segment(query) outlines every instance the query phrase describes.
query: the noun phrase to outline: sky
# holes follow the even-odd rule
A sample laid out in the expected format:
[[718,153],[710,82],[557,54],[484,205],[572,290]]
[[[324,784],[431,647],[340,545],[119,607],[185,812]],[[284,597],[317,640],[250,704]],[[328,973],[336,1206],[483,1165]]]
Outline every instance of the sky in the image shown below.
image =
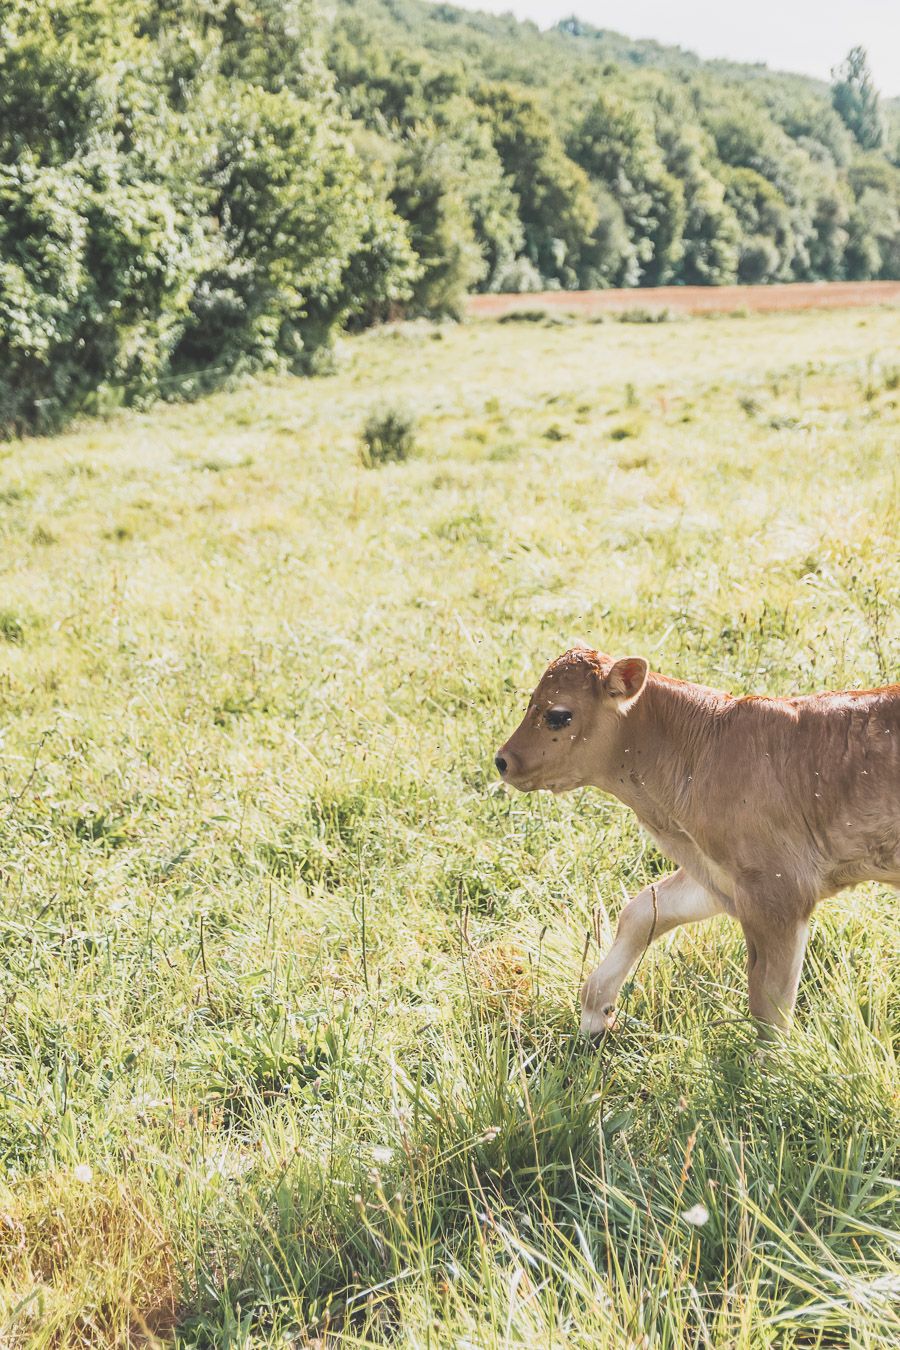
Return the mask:
[[613,29],[634,38],[649,38],[690,49],[705,58],[723,57],[746,62],[764,62],[773,69],[796,71],[829,80],[831,68],[842,60],[852,46],[861,45],[867,49],[875,84],[885,97],[900,96],[900,0],[452,0],[466,8],[512,13],[547,27],[573,13],[597,27]]

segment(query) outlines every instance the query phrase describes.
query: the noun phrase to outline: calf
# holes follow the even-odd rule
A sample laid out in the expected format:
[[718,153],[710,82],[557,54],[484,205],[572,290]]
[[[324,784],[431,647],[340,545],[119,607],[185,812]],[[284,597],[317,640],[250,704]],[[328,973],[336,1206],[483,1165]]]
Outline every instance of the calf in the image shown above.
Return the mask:
[[616,998],[628,973],[649,943],[681,924],[703,920],[724,912],[738,919],[746,939],[750,1010],[764,1035],[790,1024],[813,909],[819,900],[868,879],[900,887],[900,686],[797,697],[735,697],[717,690],[651,673],[644,658],[613,659],[589,648],[575,648],[551,663],[538,684],[522,722],[494,759],[504,781],[525,792],[543,789],[560,792],[595,785],[621,799],[679,869],[633,897],[623,909],[610,952],[581,988],[582,1030],[591,1035],[613,1027]]

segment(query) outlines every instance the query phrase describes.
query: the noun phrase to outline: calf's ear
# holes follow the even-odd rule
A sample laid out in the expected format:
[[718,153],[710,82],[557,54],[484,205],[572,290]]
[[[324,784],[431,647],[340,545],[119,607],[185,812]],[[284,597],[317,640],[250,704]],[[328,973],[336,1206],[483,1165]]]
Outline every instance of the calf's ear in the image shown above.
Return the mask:
[[619,708],[623,710],[637,699],[643,690],[649,674],[649,664],[643,657],[627,657],[615,661],[606,678],[607,693],[616,701]]

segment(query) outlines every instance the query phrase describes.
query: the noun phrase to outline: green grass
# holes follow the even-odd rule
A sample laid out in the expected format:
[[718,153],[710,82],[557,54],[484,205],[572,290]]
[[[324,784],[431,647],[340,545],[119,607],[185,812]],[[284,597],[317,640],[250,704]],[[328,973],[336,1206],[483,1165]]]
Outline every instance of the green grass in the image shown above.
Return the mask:
[[[0,1159],[0,1344],[14,1346],[145,1344],[174,1337],[182,1345],[622,1346],[895,1346],[900,1339],[898,898],[874,886],[838,897],[817,912],[792,1042],[765,1064],[753,1058],[739,932],[726,920],[673,935],[644,960],[628,995],[626,1029],[597,1052],[575,1036],[579,973],[608,939],[623,898],[667,866],[618,803],[589,792],[562,799],[506,796],[490,763],[546,661],[580,637],[616,654],[646,654],[658,669],[737,690],[808,690],[897,679],[899,660],[896,309],[634,324],[407,326],[348,340],[332,376],[254,384],[203,402],[89,424],[63,438],[0,446],[0,888]],[[389,402],[415,417],[417,454],[406,462],[364,467],[359,437],[368,415]],[[701,1203],[710,1216],[699,1228],[681,1217]]]

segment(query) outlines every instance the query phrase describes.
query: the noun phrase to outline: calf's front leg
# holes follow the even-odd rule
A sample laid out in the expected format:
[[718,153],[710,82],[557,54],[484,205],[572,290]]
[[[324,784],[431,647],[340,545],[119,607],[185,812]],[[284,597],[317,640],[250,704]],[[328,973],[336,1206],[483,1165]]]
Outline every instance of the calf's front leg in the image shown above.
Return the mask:
[[717,898],[680,869],[656,884],[645,888],[627,903],[620,916],[615,940],[603,962],[586,980],[581,991],[581,1031],[588,1036],[612,1029],[616,999],[628,974],[650,943],[681,924],[697,922],[723,912],[723,907]]

